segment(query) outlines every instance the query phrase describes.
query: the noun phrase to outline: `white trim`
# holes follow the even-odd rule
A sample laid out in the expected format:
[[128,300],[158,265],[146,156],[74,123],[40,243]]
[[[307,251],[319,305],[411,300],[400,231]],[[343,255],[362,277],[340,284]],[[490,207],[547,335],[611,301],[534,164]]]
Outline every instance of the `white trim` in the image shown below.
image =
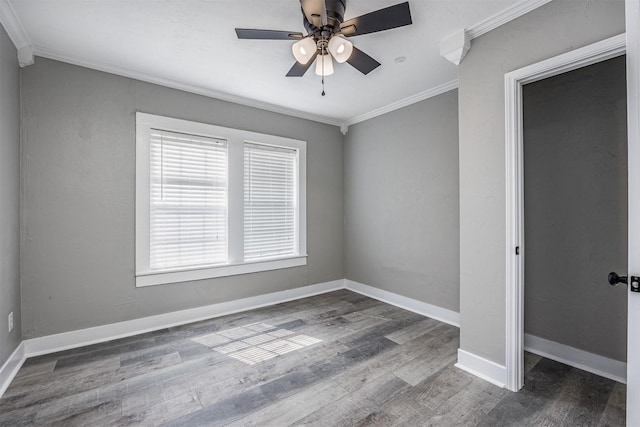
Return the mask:
[[520,17],[531,11],[548,3],[553,0],[524,0],[476,24],[471,26],[466,29],[471,40],[491,31],[496,28]]
[[620,361],[602,356],[549,340],[525,333],[524,336],[524,349],[529,352],[603,377],[626,384],[626,378],[627,364]]
[[344,288],[342,279],[318,284],[246,298],[162,314],[79,330],[25,340],[24,346],[27,357],[31,357],[84,346],[126,337],[175,326],[191,323],[295,300],[338,290]]
[[33,48],[30,44],[17,50],[17,55],[19,66],[22,68],[26,66],[34,64],[35,58],[33,52]]
[[[629,192],[628,215],[629,220],[628,239],[628,275],[640,275],[640,193],[640,172],[636,166],[640,157],[640,0],[627,0],[625,12],[628,42],[627,51],[627,109],[628,131],[628,163],[634,167],[628,167],[628,184]],[[640,294],[628,291],[627,347],[627,389],[626,421],[628,426],[640,426],[640,421],[640,355],[640,337],[638,333],[638,327],[640,323]]]
[[411,298],[360,283],[345,278],[345,288],[358,293],[401,308],[457,327],[460,325],[459,319],[460,315],[457,312],[433,305]]
[[136,287],[143,287],[171,283],[175,283],[198,280],[222,277],[281,269],[307,265],[307,255],[288,258],[250,262],[208,268],[196,269],[190,269],[149,273],[137,273],[136,278]]
[[522,84],[530,83],[610,59],[626,54],[626,36],[624,33],[568,52],[505,74],[505,79]]
[[[302,266],[307,264],[306,193],[306,142],[299,140],[230,128],[139,112],[136,112],[136,280],[137,287],[165,284],[221,277]],[[228,149],[228,206],[228,259],[226,264],[159,271],[150,269],[149,235],[150,231],[150,136],[153,129],[198,135],[226,141]],[[243,198],[244,144],[249,142],[291,148],[297,151],[297,178],[296,204],[297,208],[296,253],[286,257],[244,261],[244,254],[242,249],[244,233],[242,222],[244,205]]]
[[340,279],[273,293],[178,311],[89,328],[35,338],[22,341],[0,369],[0,399],[27,358],[85,346],[171,327],[200,321],[277,304],[343,289],[345,280]]
[[440,54],[455,65],[459,65],[471,46],[471,40],[489,32],[500,26],[518,18],[530,12],[535,9],[548,3],[553,0],[524,0],[512,6],[511,6],[476,24],[462,29],[455,33],[441,40],[440,47]]
[[220,100],[290,116],[336,126],[340,126],[342,121],[338,119],[304,112],[272,104],[198,86],[182,83],[178,81],[135,71],[120,67],[81,57],[64,54],[38,46],[34,46],[34,55],[46,58],[113,74],[163,86]]
[[[507,121],[507,136],[506,140],[515,142],[505,144],[506,184],[506,284],[505,296],[506,306],[506,322],[505,337],[507,376],[506,387],[512,391],[516,391],[523,387],[524,381],[523,337],[524,319],[522,314],[524,303],[523,285],[509,286],[509,283],[519,284],[524,283],[524,236],[522,223],[523,201],[523,164],[522,151],[523,147],[522,134],[522,116],[519,112],[522,104],[521,99],[521,84],[516,85],[510,80],[505,78],[505,91],[507,98],[505,105]],[[519,248],[519,255],[516,255],[516,248]],[[517,112],[515,115],[511,116],[511,112]]]
[[458,361],[454,366],[491,383],[499,387],[505,388],[506,374],[506,367],[461,349],[458,349]]
[[439,95],[458,88],[458,80],[453,80],[437,86],[418,93],[409,97],[400,100],[382,107],[376,109],[364,114],[356,116],[345,121],[341,125],[341,129],[370,119],[399,109]]
[[[159,85],[259,109],[340,127],[341,133],[346,134],[349,126],[396,110],[457,88],[458,80],[450,81],[366,113],[351,118],[346,120],[309,113],[206,88],[199,86],[182,83],[178,81],[135,71],[79,56],[69,55],[39,46],[33,46],[27,34],[9,0],[0,0],[0,20],[18,50],[29,45],[29,49],[22,52],[21,66],[32,64],[34,55],[113,74]],[[529,12],[551,1],[552,0],[523,0],[523,1],[463,30],[469,41]]]
[[[278,292],[167,313],[62,333],[24,340],[0,369],[0,397],[12,381],[27,357],[32,357],[85,346],[195,322],[309,297],[342,289],[346,289],[419,314],[459,327],[459,313],[346,279],[341,279]],[[489,378],[485,378],[479,370],[481,377],[495,383]]]
[[143,73],[85,58],[64,54],[39,46],[34,46],[34,55],[83,67],[113,74],[183,91],[255,108],[339,127],[342,133],[346,134],[349,126],[393,111],[458,88],[458,80],[453,80],[384,106],[346,120],[308,113],[268,103],[242,97],[193,85],[185,84],[171,79],[163,78]]
[[32,44],[10,1],[8,0],[0,0],[0,22],[4,28],[17,50],[30,45]]
[[462,29],[441,40],[440,45],[440,55],[456,65],[459,65],[471,46],[471,40],[466,30]]
[[[522,117],[522,102],[521,95],[522,85],[573,70],[625,54],[626,36],[622,34],[590,45],[583,47],[505,74],[505,129],[506,219],[505,262],[506,267],[505,284],[506,314],[505,318],[506,386],[510,391],[517,391],[523,386],[524,376],[523,365],[524,335],[524,258],[525,252],[522,220],[523,214]],[[520,256],[515,254],[516,246],[520,246]]]
[[27,357],[25,351],[23,342],[21,342],[0,369],[0,398],[1,398],[13,379],[17,374]]

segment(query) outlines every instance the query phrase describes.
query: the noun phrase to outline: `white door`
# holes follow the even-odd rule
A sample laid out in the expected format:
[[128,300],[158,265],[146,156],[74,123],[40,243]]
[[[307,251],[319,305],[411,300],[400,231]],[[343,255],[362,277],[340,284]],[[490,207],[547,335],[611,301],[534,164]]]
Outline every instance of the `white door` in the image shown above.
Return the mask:
[[[628,235],[628,276],[640,276],[640,0],[626,0],[627,69],[628,119],[629,220]],[[640,293],[632,292],[630,279],[628,301],[628,323],[627,388],[627,426],[640,426]]]

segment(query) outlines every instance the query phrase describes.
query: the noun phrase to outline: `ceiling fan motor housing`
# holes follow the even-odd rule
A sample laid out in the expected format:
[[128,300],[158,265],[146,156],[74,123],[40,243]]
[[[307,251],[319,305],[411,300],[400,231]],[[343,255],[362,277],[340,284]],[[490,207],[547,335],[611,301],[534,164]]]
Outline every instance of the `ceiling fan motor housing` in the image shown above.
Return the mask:
[[300,0],[303,13],[303,23],[309,34],[313,34],[315,39],[328,38],[340,30],[340,25],[343,21],[346,7],[346,0],[325,0],[327,22],[325,26],[322,25],[321,14],[313,14],[312,23],[305,12],[305,4],[310,2],[307,0]]

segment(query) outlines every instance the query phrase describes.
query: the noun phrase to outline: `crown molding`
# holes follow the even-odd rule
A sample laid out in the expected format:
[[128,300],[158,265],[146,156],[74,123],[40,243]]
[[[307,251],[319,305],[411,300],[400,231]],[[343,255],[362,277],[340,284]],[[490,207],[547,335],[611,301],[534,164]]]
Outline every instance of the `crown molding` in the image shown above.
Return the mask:
[[0,0],[0,22],[9,36],[17,50],[32,44],[19,19],[14,9],[9,0]]
[[34,46],[34,55],[83,67],[113,74],[167,87],[216,99],[281,114],[331,125],[339,127],[342,123],[341,120],[320,115],[313,114],[300,111],[238,96],[219,91],[209,89],[194,85],[186,84],[175,80],[163,78],[104,63],[86,58],[68,55],[64,54],[38,46]]
[[476,38],[493,30],[504,24],[520,17],[531,11],[552,1],[553,0],[524,0],[472,26],[459,30],[455,33],[448,36],[441,40],[440,45],[440,54],[455,65],[459,65],[471,46],[471,40]]
[[22,68],[26,66],[34,64],[35,58],[32,45],[26,45],[21,48],[17,49],[17,55],[19,64]]
[[0,22],[17,50],[17,55],[20,68],[34,63],[34,58],[32,44],[14,9],[9,0],[0,0]]
[[342,133],[346,134],[349,126],[387,113],[458,88],[458,81],[454,80],[424,91],[390,104],[344,121],[338,119],[317,115],[225,93],[179,82],[174,80],[162,78],[148,74],[135,71],[80,57],[64,54],[38,46],[33,46],[34,55],[50,59],[138,80],[221,100],[268,111],[317,122],[339,127]]
[[552,1],[553,0],[524,0],[484,20],[465,29],[470,39],[476,38],[491,31],[496,28],[504,24],[520,17],[531,11]]
[[[343,121],[339,119],[304,112],[201,87],[130,70],[85,58],[68,55],[41,47],[33,46],[12,5],[10,0],[0,0],[0,21],[18,51],[18,59],[21,67],[34,63],[34,55],[135,79],[196,94],[255,108],[339,127],[342,133],[346,134],[349,126],[387,113],[457,88],[457,80],[451,81],[382,107]],[[468,28],[461,30],[464,36],[462,45],[441,54],[458,65],[469,48],[470,40],[478,37],[553,0],[523,0],[523,1]]]
[[448,60],[458,66],[470,48],[471,44],[471,41],[466,30],[462,29],[441,41],[440,46],[440,54]]
[[342,134],[346,134],[346,129],[350,126],[370,119],[399,109],[413,104],[436,96],[441,94],[458,88],[458,79],[451,81],[418,93],[409,97],[402,99],[398,101],[354,117],[343,122],[341,126],[341,130],[345,129]]

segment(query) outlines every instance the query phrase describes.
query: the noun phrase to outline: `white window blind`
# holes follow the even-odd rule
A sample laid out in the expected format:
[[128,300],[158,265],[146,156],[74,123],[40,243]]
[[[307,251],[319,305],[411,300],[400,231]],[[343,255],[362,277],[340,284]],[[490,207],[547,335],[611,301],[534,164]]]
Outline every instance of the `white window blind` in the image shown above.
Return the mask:
[[252,143],[244,143],[244,256],[245,260],[293,255],[297,253],[297,167],[298,150]]
[[150,137],[150,195],[149,262],[151,270],[161,270],[227,263],[227,193],[228,159],[227,142],[224,140],[152,129]]
[[298,140],[208,124],[136,112],[136,283],[138,287],[216,278],[306,265],[306,142]]

